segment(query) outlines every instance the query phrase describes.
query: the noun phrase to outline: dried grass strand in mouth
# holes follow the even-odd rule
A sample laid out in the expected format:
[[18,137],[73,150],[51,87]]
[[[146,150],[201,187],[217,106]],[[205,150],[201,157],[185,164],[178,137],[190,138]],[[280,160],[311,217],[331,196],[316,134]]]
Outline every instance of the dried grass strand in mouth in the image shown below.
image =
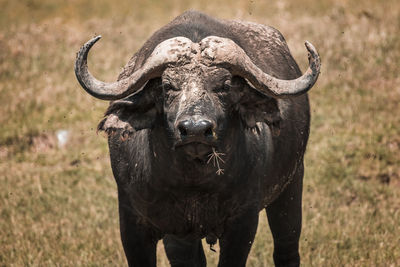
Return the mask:
[[213,162],[213,166],[218,168],[217,169],[216,174],[218,175],[222,175],[224,172],[224,168],[223,170],[220,166],[219,160],[220,161],[223,163],[225,163],[225,161],[221,158],[226,154],[219,152],[217,152],[213,146],[212,150],[212,154],[211,152],[208,156],[209,158],[207,162],[208,165],[211,161]]

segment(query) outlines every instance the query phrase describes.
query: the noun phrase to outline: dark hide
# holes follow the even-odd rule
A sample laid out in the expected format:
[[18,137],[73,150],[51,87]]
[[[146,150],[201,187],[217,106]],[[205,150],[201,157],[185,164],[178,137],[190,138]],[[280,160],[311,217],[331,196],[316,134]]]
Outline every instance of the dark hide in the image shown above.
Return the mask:
[[[259,211],[266,209],[274,240],[274,261],[277,266],[299,266],[298,242],[301,228],[301,204],[303,169],[303,159],[309,132],[309,105],[307,95],[277,100],[258,93],[240,77],[233,77],[225,70],[195,66],[195,70],[181,68],[166,70],[162,77],[150,80],[139,93],[112,103],[98,129],[108,133],[112,169],[118,186],[121,236],[125,252],[130,266],[156,266],[156,242],[163,238],[168,258],[172,266],[205,266],[205,258],[200,240],[205,237],[210,245],[219,240],[220,248],[219,266],[244,266],[257,229]],[[263,71],[281,79],[293,79],[299,77],[301,73],[281,34],[273,28],[253,23],[217,20],[200,13],[191,11],[183,14],[155,33],[133,57],[120,75],[119,79],[125,78],[142,66],[145,60],[159,43],[172,37],[183,36],[197,42],[210,35],[229,38],[236,42]],[[188,118],[192,120],[199,114],[213,125],[212,147],[198,143],[194,146],[173,146],[178,137],[184,139],[186,132],[177,128],[176,123]],[[191,96],[194,86],[199,94],[187,108],[182,109],[181,94]],[[189,148],[202,154],[189,157]],[[220,156],[221,160],[215,159],[216,154]]]

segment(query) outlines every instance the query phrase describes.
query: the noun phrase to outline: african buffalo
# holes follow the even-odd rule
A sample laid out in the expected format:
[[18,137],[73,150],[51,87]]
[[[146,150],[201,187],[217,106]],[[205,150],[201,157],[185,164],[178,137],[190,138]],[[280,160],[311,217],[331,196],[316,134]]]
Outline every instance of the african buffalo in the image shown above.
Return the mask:
[[298,244],[301,231],[303,160],[309,133],[310,112],[307,92],[316,82],[320,69],[320,57],[311,43],[305,42],[309,55],[309,68],[303,76],[291,54],[281,33],[274,28],[250,22],[218,20],[198,12],[192,11],[184,13],[156,32],[130,60],[116,82],[108,83],[97,80],[88,71],[87,56],[90,49],[101,37],[96,37],[87,42],[78,53],[75,66],[76,77],[83,88],[94,97],[112,101],[97,129],[108,133],[111,164],[118,190],[121,238],[129,266],[156,266],[156,243],[162,238],[171,266],[206,266],[201,239],[205,238],[210,247],[219,240],[220,250],[219,266],[244,266],[256,233],[260,211],[265,208],[274,240],[274,261],[277,266],[299,266]]

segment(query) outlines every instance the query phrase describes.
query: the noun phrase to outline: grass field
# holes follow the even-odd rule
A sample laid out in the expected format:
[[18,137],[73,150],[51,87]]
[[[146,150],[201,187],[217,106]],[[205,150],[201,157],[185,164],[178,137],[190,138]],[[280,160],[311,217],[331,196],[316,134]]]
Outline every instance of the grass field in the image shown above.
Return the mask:
[[[240,0],[236,1],[209,0],[201,1],[122,0],[115,4],[110,1],[73,0],[69,1],[36,0],[0,1],[0,266],[122,266],[126,264],[119,236],[116,187],[111,173],[106,139],[96,133],[95,128],[107,106],[106,102],[96,100],[85,93],[78,84],[73,73],[75,55],[81,45],[96,34],[102,34],[103,38],[93,49],[88,63],[94,75],[108,81],[115,80],[124,65],[151,33],[187,9],[197,9],[220,18],[248,20],[274,26],[283,33],[294,56],[304,71],[307,65],[307,55],[303,43],[307,39],[316,46],[322,58],[322,72],[316,86],[311,91],[312,123],[310,140],[306,157],[306,173],[304,189],[304,213],[301,252],[303,266],[400,266],[400,2],[396,0],[313,1],[309,0],[283,1]],[[260,220],[257,238],[248,260],[248,266],[272,266],[272,240],[264,214]],[[64,147],[59,147],[56,135],[59,130],[67,130],[70,138]],[[158,252],[159,266],[169,266],[161,245]],[[217,254],[206,249],[209,266],[216,266]]]

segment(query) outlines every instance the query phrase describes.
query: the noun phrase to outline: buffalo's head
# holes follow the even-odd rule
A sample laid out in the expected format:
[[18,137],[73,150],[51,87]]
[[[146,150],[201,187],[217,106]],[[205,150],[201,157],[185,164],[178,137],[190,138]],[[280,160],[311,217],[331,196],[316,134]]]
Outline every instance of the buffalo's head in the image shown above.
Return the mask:
[[84,45],[78,54],[75,66],[75,71],[78,81],[87,92],[97,98],[105,100],[114,100],[99,128],[108,131],[120,129],[127,133],[146,128],[152,128],[156,120],[161,118],[171,149],[183,152],[187,157],[204,161],[227,134],[226,130],[230,125],[230,119],[235,113],[245,127],[256,128],[256,122],[264,122],[269,125],[273,133],[277,134],[279,129],[279,111],[276,99],[302,94],[311,88],[317,79],[320,68],[320,60],[317,52],[311,43],[305,42],[309,53],[310,66],[305,74],[294,80],[283,80],[272,77],[255,65],[243,49],[230,39],[213,36],[209,36],[198,43],[194,43],[186,37],[177,37],[163,41],[153,51],[143,64],[125,78],[113,83],[105,83],[94,78],[89,72],[87,66],[87,56],[91,46],[101,38],[95,37]]

